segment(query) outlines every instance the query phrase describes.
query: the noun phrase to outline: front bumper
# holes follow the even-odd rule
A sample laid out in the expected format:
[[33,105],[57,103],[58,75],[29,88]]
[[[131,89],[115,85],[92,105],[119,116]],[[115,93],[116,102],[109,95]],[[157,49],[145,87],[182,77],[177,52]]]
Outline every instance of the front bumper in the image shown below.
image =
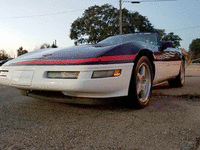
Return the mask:
[[[102,98],[111,97],[128,96],[128,90],[133,67],[134,63],[124,63],[122,64],[96,65],[72,65],[66,66],[68,65],[62,66],[60,65],[50,66],[2,66],[0,69],[1,73],[0,74],[0,83],[6,85],[15,87],[24,90],[34,90],[57,91],[61,91],[65,95],[79,97]],[[46,73],[49,71],[81,71],[77,79],[52,79],[46,78]],[[114,69],[121,69],[122,71],[121,75],[118,77],[99,78],[91,79],[93,71],[100,70],[111,70]]]

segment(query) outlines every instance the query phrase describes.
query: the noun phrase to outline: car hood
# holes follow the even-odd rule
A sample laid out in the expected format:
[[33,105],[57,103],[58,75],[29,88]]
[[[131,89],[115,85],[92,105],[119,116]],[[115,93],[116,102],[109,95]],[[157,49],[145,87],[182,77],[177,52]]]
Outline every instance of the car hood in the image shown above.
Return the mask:
[[[4,66],[13,65],[25,65],[34,63],[39,64],[41,63],[46,64],[51,61],[52,62],[60,61],[62,64],[62,60],[67,62],[66,60],[74,62],[77,60],[90,61],[93,59],[97,58],[107,51],[108,51],[114,47],[112,46],[107,46],[95,47],[95,45],[83,45],[81,46],[74,46],[66,48],[57,48],[41,49],[24,54],[4,64]],[[35,62],[37,61],[38,63]]]
[[[80,64],[88,64],[104,62],[118,61],[134,60],[135,56],[135,55],[137,51],[134,52],[134,50],[138,49],[137,44],[130,44],[132,45],[131,47],[129,42],[125,44],[121,44],[112,46],[100,45],[88,45],[74,46],[66,48],[59,48],[41,49],[27,53],[16,58],[4,64],[4,66],[17,65],[49,65]],[[132,46],[132,50],[128,50],[131,48]]]

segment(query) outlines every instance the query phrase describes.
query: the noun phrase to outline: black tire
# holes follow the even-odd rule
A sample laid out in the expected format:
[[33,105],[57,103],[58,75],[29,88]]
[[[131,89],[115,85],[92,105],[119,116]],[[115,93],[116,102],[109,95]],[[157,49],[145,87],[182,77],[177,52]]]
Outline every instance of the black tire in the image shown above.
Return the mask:
[[132,76],[129,89],[128,104],[130,104],[129,106],[137,108],[143,108],[148,105],[150,99],[152,86],[153,76],[153,71],[152,66],[147,56],[142,56],[134,65]]
[[169,86],[174,87],[182,87],[184,85],[185,81],[185,61],[182,61],[180,68],[179,75],[174,79],[168,81],[169,85]]

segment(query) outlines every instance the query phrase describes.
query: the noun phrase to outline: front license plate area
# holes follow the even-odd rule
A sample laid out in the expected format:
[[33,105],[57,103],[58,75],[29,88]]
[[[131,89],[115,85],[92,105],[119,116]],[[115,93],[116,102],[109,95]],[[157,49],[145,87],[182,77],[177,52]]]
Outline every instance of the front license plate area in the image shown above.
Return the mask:
[[34,71],[14,71],[13,75],[12,73],[11,81],[12,79],[12,84],[16,85],[27,86],[31,85],[33,76],[34,75]]

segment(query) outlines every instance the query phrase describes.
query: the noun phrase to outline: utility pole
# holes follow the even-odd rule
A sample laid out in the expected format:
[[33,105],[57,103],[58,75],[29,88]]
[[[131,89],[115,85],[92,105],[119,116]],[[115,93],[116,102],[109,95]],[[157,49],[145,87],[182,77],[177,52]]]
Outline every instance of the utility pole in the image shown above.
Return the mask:
[[122,0],[119,0],[119,29],[121,35],[122,33]]
[[[122,33],[122,0],[119,0],[119,29],[121,35]],[[133,4],[138,4],[142,1],[124,1],[127,2],[131,2]]]
[[[122,34],[122,0],[119,0],[119,28],[120,34]],[[178,1],[176,0],[157,0],[151,1],[153,0],[149,1],[123,1],[124,2],[128,2],[134,4],[140,4],[142,2],[157,2],[170,1]]]

